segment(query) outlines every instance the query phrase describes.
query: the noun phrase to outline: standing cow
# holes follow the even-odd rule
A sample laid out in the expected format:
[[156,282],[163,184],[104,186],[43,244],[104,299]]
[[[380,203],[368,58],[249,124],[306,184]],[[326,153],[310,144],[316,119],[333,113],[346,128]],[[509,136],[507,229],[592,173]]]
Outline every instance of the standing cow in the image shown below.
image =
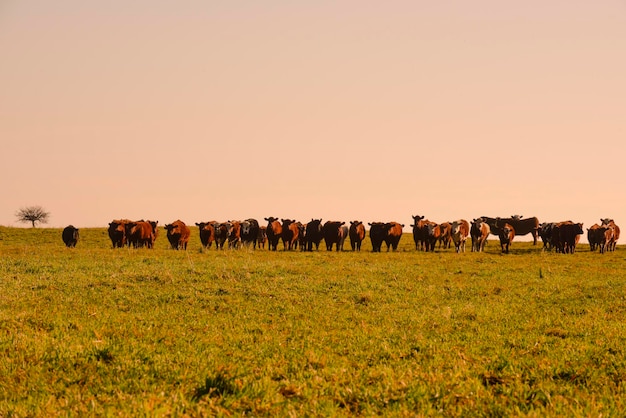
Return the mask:
[[552,236],[553,230],[556,224],[555,222],[545,222],[540,224],[537,231],[543,243],[542,251],[550,251],[552,248]]
[[164,228],[165,228],[167,237],[172,249],[179,250],[186,250],[190,235],[190,229],[184,222],[180,220],[176,220],[170,224],[165,224]]
[[146,247],[150,249],[154,248],[154,243],[158,234],[157,226],[159,221],[147,221],[139,220],[141,221],[130,222],[125,224],[126,233],[128,244],[133,246],[135,248]]
[[196,223],[199,229],[199,233],[201,244],[203,248],[209,249],[215,240],[215,230],[218,223],[215,221],[208,222],[204,222]]
[[423,229],[426,242],[425,245],[425,251],[427,252],[429,251],[434,252],[436,243],[440,240],[441,235],[441,231],[440,226],[436,223],[432,221],[426,221],[423,225],[422,229]]
[[534,217],[522,219],[523,215],[513,215],[509,218],[499,218],[481,217],[490,227],[491,234],[499,236],[501,227],[507,223],[512,226],[515,230],[516,235],[520,236],[530,234],[533,236],[533,245],[537,245],[537,239],[539,224],[538,218]]
[[315,245],[316,250],[319,250],[320,243],[323,238],[322,229],[322,219],[313,219],[312,217],[311,221],[306,224],[305,235],[306,251],[313,251],[313,245]]
[[416,250],[420,250],[424,251],[427,242],[426,231],[423,226],[430,221],[424,220],[425,216],[412,215],[413,221],[413,226],[412,224],[413,232],[413,236]]
[[601,219],[601,225],[603,226],[607,226],[613,229],[613,236],[610,243],[607,243],[608,247],[607,250],[610,251],[615,251],[618,239],[619,239],[620,234],[620,230],[619,226],[615,224],[614,220],[609,218],[603,218],[605,219]]
[[327,251],[332,251],[333,245],[337,246],[336,247],[336,251],[342,251],[345,239],[348,232],[347,227],[345,229],[343,226],[346,222],[334,221],[327,221],[322,228],[322,235],[326,244]]
[[221,223],[217,223],[215,227],[215,237],[216,249],[220,250],[224,249],[224,245],[228,242],[232,227],[232,224],[229,222],[223,222]]
[[389,222],[386,236],[384,239],[387,247],[387,251],[389,251],[390,247],[393,251],[397,251],[398,246],[400,240],[402,236],[402,229],[404,226],[404,224],[400,224],[397,222]]
[[281,219],[282,225],[282,231],[281,238],[283,242],[285,252],[287,250],[296,249],[298,244],[299,236],[300,231],[298,227],[298,223],[294,220],[288,219]]
[[276,251],[277,249],[278,243],[281,237],[282,233],[282,226],[278,219],[274,217],[270,217],[268,218],[264,218],[268,223],[266,230],[267,239],[268,243],[268,249],[272,251]]
[[79,229],[74,227],[73,225],[68,225],[70,226],[65,227],[62,233],[62,239],[64,243],[68,248],[75,248],[79,239]]
[[265,245],[267,241],[267,227],[265,226],[259,226],[258,234],[257,243],[259,247],[265,249]]
[[466,241],[469,235],[470,231],[470,225],[465,219],[461,219],[456,221],[452,222],[451,227],[451,237],[454,243],[456,253],[465,252]]
[[382,243],[383,243],[387,235],[388,229],[390,228],[390,224],[382,222],[373,222],[367,224],[371,227],[369,233],[373,252],[381,252]]
[[439,243],[439,248],[443,247],[445,249],[450,248],[452,242],[451,229],[451,222],[444,222],[439,225],[440,232]]
[[507,223],[504,223],[504,225],[499,227],[499,236],[501,247],[502,253],[509,253],[510,246],[515,236],[515,232],[514,227]]
[[129,244],[128,239],[126,232],[126,225],[132,221],[125,219],[120,220],[114,220],[109,223],[108,234],[110,239],[112,243],[112,248],[121,248]]
[[259,225],[257,219],[249,218],[241,223],[241,241],[244,246],[249,247],[252,243],[253,249],[256,249],[259,232]]
[[472,252],[482,252],[487,241],[488,237],[490,233],[490,227],[487,223],[483,222],[483,218],[475,218],[471,223],[470,231],[470,235],[472,240]]
[[361,221],[350,221],[349,234],[351,245],[352,251],[360,251],[362,242],[365,237],[365,227]]

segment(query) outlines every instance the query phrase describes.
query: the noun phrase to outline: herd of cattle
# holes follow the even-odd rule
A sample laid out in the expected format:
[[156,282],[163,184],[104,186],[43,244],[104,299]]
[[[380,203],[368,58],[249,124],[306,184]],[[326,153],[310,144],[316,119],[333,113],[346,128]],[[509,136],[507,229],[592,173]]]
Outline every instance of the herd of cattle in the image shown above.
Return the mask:
[[[508,253],[514,237],[532,233],[534,246],[539,236],[543,242],[543,250],[553,250],[560,253],[574,253],[583,231],[583,224],[570,221],[540,223],[536,217],[526,218],[515,215],[508,218],[478,217],[469,222],[463,219],[452,222],[435,223],[422,216],[413,216],[412,230],[416,250],[434,251],[436,247],[450,248],[453,243],[456,252],[465,252],[466,240],[471,238],[471,252],[482,252],[490,233],[499,237],[502,253]],[[284,250],[296,250],[308,251],[317,250],[323,239],[327,250],[343,250],[345,240],[349,237],[352,250],[359,251],[366,236],[365,225],[360,221],[351,221],[349,227],[345,222],[329,221],[322,223],[322,219],[313,219],[306,224],[293,220],[267,217],[267,226],[262,226],[255,220],[218,222],[214,221],[197,223],[202,246],[208,249],[215,243],[216,249],[245,247],[266,248],[275,252],[282,240]],[[109,222],[108,234],[114,249],[128,246],[153,248],[158,232],[158,221],[134,221],[123,219]],[[368,222],[372,251],[380,252],[384,242],[387,250],[397,250],[405,225],[397,222]],[[620,234],[620,229],[612,219],[606,218],[586,230],[591,251],[614,251]],[[178,220],[164,226],[168,240],[172,248],[186,250],[191,232],[190,228],[182,221]],[[62,238],[66,246],[73,247],[78,243],[79,230],[71,225],[62,230]]]

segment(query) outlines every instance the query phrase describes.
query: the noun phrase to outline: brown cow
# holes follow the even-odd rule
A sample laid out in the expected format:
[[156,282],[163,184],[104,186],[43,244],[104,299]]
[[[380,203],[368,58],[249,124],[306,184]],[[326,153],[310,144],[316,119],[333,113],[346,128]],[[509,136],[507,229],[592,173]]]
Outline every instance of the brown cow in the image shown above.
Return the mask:
[[283,243],[285,252],[287,250],[297,249],[297,247],[299,236],[299,231],[298,224],[295,220],[287,219],[281,219],[282,225],[282,232],[281,236]]
[[126,225],[132,221],[125,219],[115,220],[109,223],[108,234],[111,240],[113,248],[121,248],[127,245]]
[[445,249],[450,248],[452,240],[451,233],[451,223],[449,222],[444,222],[440,224],[439,225],[440,232],[439,243],[439,248],[443,247]]
[[470,226],[468,222],[463,219],[458,220],[451,223],[450,234],[455,246],[455,250],[457,253],[461,252],[465,252],[465,244],[470,232]]
[[322,228],[322,235],[326,244],[327,251],[332,251],[333,245],[337,246],[336,247],[336,251],[341,251],[346,237],[347,230],[342,227],[346,222],[334,221],[327,221]]
[[146,246],[147,248],[152,249],[157,236],[157,227],[158,221],[145,221],[141,220],[134,222],[130,222],[126,224],[126,232],[128,243],[135,248]]
[[350,221],[349,234],[351,245],[352,251],[360,251],[361,247],[361,244],[365,237],[365,227],[361,221]]
[[267,227],[265,226],[259,226],[258,232],[257,243],[259,247],[264,249],[267,241]]
[[503,253],[509,253],[509,249],[512,242],[515,236],[515,230],[510,224],[506,223],[502,226],[499,226],[499,236],[502,252]]
[[235,249],[239,248],[241,241],[241,221],[227,221],[230,225],[228,237],[228,249],[234,248]]
[[268,244],[268,249],[273,251],[277,250],[278,243],[282,235],[282,226],[278,219],[274,217],[267,218],[263,218],[269,223],[266,229],[266,233]]
[[212,244],[215,239],[215,229],[218,223],[215,221],[211,221],[209,222],[201,222],[196,224],[199,228],[199,233],[201,244],[204,248],[210,248]]
[[529,232],[533,237],[533,245],[537,245],[537,239],[539,224],[539,220],[535,217],[522,219],[522,215],[513,215],[509,218],[499,218],[481,217],[490,227],[490,233],[499,236],[500,229],[497,225],[502,226],[507,223],[514,228],[517,236],[527,235]]
[[404,226],[404,224],[400,224],[397,222],[389,222],[389,227],[387,231],[387,234],[384,240],[387,246],[387,251],[389,251],[390,246],[394,252],[397,250],[403,232],[402,229]]
[[490,233],[490,226],[480,218],[475,218],[471,223],[470,234],[472,241],[472,252],[482,252],[487,241],[488,237]]
[[615,224],[614,220],[609,218],[604,218],[606,219],[601,219],[601,225],[606,225],[612,227],[613,227],[613,237],[610,244],[606,244],[609,245],[608,251],[615,251],[618,239],[619,239],[620,233],[620,227]]
[[172,249],[178,250],[181,249],[186,250],[190,235],[190,229],[182,220],[178,220],[164,226],[164,227],[167,232],[167,237]]

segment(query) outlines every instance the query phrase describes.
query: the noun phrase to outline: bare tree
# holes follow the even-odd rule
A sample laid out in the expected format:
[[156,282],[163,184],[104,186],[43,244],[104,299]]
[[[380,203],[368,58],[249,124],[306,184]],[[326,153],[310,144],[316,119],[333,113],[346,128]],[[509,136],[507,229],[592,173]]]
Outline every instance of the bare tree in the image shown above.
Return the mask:
[[19,222],[31,222],[33,229],[36,225],[36,223],[47,223],[50,213],[46,211],[43,207],[39,206],[30,206],[28,207],[20,208],[15,214]]

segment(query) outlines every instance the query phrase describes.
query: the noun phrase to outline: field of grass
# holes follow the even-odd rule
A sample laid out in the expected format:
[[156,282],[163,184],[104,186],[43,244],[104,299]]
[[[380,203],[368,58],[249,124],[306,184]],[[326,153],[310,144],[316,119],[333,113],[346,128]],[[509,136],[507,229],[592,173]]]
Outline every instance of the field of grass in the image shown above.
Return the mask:
[[626,248],[607,254],[590,253],[586,244],[574,255],[544,253],[530,243],[514,242],[510,255],[500,255],[496,237],[491,237],[486,253],[415,252],[410,234],[403,236],[398,253],[372,253],[368,238],[361,253],[322,251],[310,253],[257,250],[202,251],[195,229],[187,252],[171,250],[163,233],[157,240],[155,249],[111,249],[105,229],[81,229],[81,239],[76,249],[64,248],[60,229],[0,228],[0,417],[117,415],[128,416],[239,416],[435,415],[454,416],[621,416],[626,409]]

